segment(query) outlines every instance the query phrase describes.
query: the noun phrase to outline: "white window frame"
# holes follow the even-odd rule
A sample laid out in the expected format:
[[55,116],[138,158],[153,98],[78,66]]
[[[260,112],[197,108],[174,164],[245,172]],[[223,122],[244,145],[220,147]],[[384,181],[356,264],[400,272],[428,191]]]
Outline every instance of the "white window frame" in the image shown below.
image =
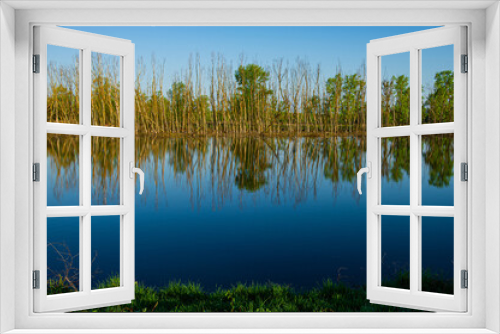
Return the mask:
[[[135,293],[134,251],[135,201],[135,179],[129,178],[129,169],[135,165],[135,117],[134,113],[135,49],[134,44],[127,40],[114,38],[57,27],[42,26],[34,26],[34,53],[39,55],[39,73],[33,75],[34,91],[34,161],[39,164],[40,179],[33,185],[34,199],[34,269],[39,271],[39,288],[34,290],[34,312],[71,311],[113,305],[130,303]],[[79,124],[47,123],[47,45],[72,48],[79,53],[81,97]],[[53,217],[79,217],[79,291],[61,294],[47,295],[47,219]],[[47,206],[47,134],[59,134],[79,136],[79,206]],[[92,55],[93,51],[116,56],[119,60],[121,85],[120,100],[120,127],[93,126],[91,118],[91,87]],[[111,288],[92,290],[92,245],[91,236],[93,216],[119,216],[119,238],[120,270],[119,274],[120,286]],[[95,137],[107,137],[116,139],[120,142],[119,190],[120,205],[91,205],[92,144],[91,140]]]
[[[264,8],[266,4],[234,5],[232,9],[221,9],[220,3],[206,1],[203,5],[212,9],[192,8],[176,9],[174,3],[163,9],[153,8],[143,10],[125,9],[117,10],[56,8],[70,4],[48,4],[52,10],[20,10],[15,13],[15,24],[12,19],[12,11],[5,3],[1,4],[0,27],[15,29],[15,97],[10,98],[5,95],[11,89],[4,73],[12,73],[12,37],[6,29],[0,30],[2,82],[0,88],[2,117],[15,128],[15,147],[10,149],[4,138],[10,134],[0,132],[2,156],[15,157],[15,222],[2,221],[0,264],[2,270],[0,314],[4,329],[16,329],[15,333],[36,333],[38,329],[64,329],[59,332],[69,333],[81,328],[93,333],[106,332],[102,329],[129,329],[127,333],[145,333],[147,329],[161,329],[198,328],[197,332],[246,332],[253,327],[258,332],[281,332],[287,329],[296,332],[338,332],[348,328],[350,333],[363,332],[403,333],[408,332],[436,333],[441,332],[488,333],[500,331],[500,273],[499,252],[500,236],[499,221],[500,179],[497,170],[500,160],[500,138],[498,134],[500,77],[500,24],[498,4],[491,2],[423,2],[419,6],[416,1],[407,8],[398,0],[398,9],[386,9],[393,5],[383,1],[372,1],[368,10],[365,3],[351,4],[340,1],[335,5],[302,2],[279,4],[273,3],[276,9]],[[436,25],[463,24],[468,25],[470,68],[468,100],[468,147],[470,167],[468,196],[469,246],[468,253],[469,267],[468,313],[402,314],[251,314],[34,314],[31,284],[32,256],[32,184],[30,180],[33,124],[32,115],[32,77],[30,72],[32,37],[32,27],[36,24],[81,25],[363,25]],[[7,206],[4,197],[8,195],[2,183],[0,206],[2,210]],[[5,104],[15,106],[15,118],[5,114]],[[0,171],[14,170],[1,159]],[[25,2],[24,6],[44,6],[39,3]],[[8,181],[6,174],[0,174],[0,181]],[[14,292],[9,291],[8,282],[15,286]],[[486,142],[485,131],[491,135]],[[491,172],[486,183],[486,171]],[[90,2],[86,6],[99,6]],[[463,6],[459,10],[452,6]],[[8,240],[15,237],[15,243]]]
[[[461,163],[467,163],[466,126],[467,104],[467,74],[461,71],[461,56],[467,54],[466,26],[449,26],[374,40],[367,45],[367,163],[371,168],[372,177],[367,179],[367,298],[374,303],[428,310],[444,310],[460,312],[467,310],[467,290],[461,287],[461,270],[467,270],[467,204],[467,182],[462,182],[460,173]],[[445,123],[422,124],[422,83],[421,79],[422,61],[422,50],[451,44],[453,48],[454,90],[454,121]],[[422,218],[426,217],[453,217],[453,287],[454,293],[450,295],[422,291]],[[453,134],[454,152],[454,206],[422,206],[422,187],[421,135],[446,134]],[[409,53],[410,111],[410,121],[408,125],[400,126],[382,126],[381,98],[382,66],[382,58],[388,55],[405,53]],[[389,215],[409,217],[409,242],[410,286],[408,290],[382,286],[382,244],[383,216]],[[409,138],[410,150],[409,205],[383,205],[381,183],[381,139],[403,137]]]

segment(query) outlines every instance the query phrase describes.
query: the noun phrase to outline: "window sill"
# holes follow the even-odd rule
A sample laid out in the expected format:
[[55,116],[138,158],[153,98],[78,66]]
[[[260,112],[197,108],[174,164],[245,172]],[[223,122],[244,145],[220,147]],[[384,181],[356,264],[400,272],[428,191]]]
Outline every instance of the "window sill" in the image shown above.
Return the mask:
[[391,334],[446,334],[487,334],[496,332],[485,329],[424,329],[420,330],[410,329],[160,329],[144,330],[132,329],[128,330],[110,329],[104,330],[100,329],[90,330],[85,330],[75,329],[71,330],[65,329],[46,329],[42,330],[34,329],[12,330],[5,333],[6,334],[83,334],[162,334],[200,334],[204,333],[209,334],[230,334],[235,333],[250,334],[276,334],[280,333],[301,334],[365,334],[374,334],[378,333]]

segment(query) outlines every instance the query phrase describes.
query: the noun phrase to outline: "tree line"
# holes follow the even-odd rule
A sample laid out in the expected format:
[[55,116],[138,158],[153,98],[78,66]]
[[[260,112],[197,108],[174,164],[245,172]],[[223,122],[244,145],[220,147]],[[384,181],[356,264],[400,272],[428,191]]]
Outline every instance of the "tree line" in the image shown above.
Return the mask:
[[[253,63],[240,65],[234,70],[221,55],[213,58],[211,66],[207,69],[201,66],[199,57],[191,58],[187,69],[174,79],[170,87],[164,87],[165,76],[164,64],[152,60],[148,69],[143,60],[137,63],[135,95],[136,129],[137,134],[166,136],[199,135],[231,135],[254,134],[271,136],[361,134],[366,131],[366,75],[363,65],[356,73],[347,74],[339,67],[334,75],[325,79],[320,67],[313,69],[306,62],[298,60],[292,65],[286,64],[282,59],[274,61],[270,69]],[[92,64],[92,125],[119,126],[120,114],[120,64],[95,55]],[[78,123],[80,100],[79,66],[76,60],[73,66],[63,66],[53,63],[49,65],[47,116],[48,122]],[[403,75],[382,79],[380,97],[383,126],[409,125],[410,96],[409,77]],[[436,73],[432,87],[422,94],[422,123],[453,122],[453,71],[442,71]]]

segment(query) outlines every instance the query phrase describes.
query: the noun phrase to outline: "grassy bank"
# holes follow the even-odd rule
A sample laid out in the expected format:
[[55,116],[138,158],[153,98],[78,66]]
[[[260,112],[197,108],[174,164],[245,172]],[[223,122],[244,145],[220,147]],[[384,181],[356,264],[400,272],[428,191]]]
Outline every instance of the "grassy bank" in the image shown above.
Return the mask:
[[[213,292],[204,291],[200,284],[173,282],[162,288],[152,288],[136,282],[135,299],[130,304],[94,309],[83,312],[414,312],[415,310],[372,304],[366,299],[366,290],[364,286],[352,287],[330,280],[326,280],[315,288],[303,292],[299,292],[288,286],[270,283],[266,284],[253,284],[249,285],[239,284],[227,289],[220,288]],[[423,286],[428,291],[447,293],[453,292],[452,282],[426,272],[424,275]],[[61,280],[49,282],[49,294],[71,292],[75,290]],[[388,282],[384,282],[384,286],[399,287],[409,287],[409,278],[407,273],[401,273]],[[106,288],[119,286],[119,280],[114,277],[100,284],[99,288]]]
[[[192,283],[183,284],[179,282],[172,282],[165,288],[156,289],[136,283],[135,300],[130,304],[89,310],[92,312],[402,312],[411,310],[372,304],[366,299],[365,287],[351,288],[343,284],[339,284],[327,279],[322,285],[305,292],[298,292],[287,286],[275,284],[255,284],[247,285],[239,284],[228,289],[219,289],[214,292],[205,292],[200,285]],[[101,287],[113,286],[117,282],[113,279],[101,285]]]
[[[327,279],[316,287],[306,291],[300,292],[288,286],[271,283],[246,285],[239,284],[227,289],[220,288],[212,292],[205,291],[199,284],[192,283],[170,282],[166,287],[160,288],[149,287],[136,282],[135,289],[135,298],[130,304],[86,310],[81,312],[416,312],[416,310],[372,304],[366,299],[366,286],[349,286],[343,283]],[[422,286],[424,291],[449,294],[453,294],[453,280],[445,277],[441,274],[424,270],[422,278]],[[76,291],[75,284],[68,284],[67,280],[49,280],[48,295]],[[409,289],[409,275],[408,271],[402,271],[389,280],[384,280],[383,285],[389,287]],[[115,287],[120,285],[118,277],[113,277],[99,284],[99,289]]]

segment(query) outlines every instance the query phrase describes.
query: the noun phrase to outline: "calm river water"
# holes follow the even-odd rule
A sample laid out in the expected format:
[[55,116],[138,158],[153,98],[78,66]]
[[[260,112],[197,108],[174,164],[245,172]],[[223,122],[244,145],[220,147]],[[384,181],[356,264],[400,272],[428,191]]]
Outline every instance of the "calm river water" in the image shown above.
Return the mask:
[[[361,137],[310,138],[164,138],[136,137],[136,158],[140,167],[145,173],[145,188],[143,196],[136,194],[136,231],[135,266],[136,280],[150,286],[165,286],[169,281],[198,282],[208,291],[238,283],[262,283],[271,282],[291,285],[298,289],[309,289],[327,278],[355,285],[364,284],[366,275],[366,197],[356,192],[356,172],[365,165],[366,139]],[[425,138],[422,148],[422,204],[427,205],[453,205],[453,136],[443,135]],[[78,205],[78,137],[51,135],[48,139],[48,205]],[[407,138],[382,140],[382,204],[409,204],[409,143]],[[50,278],[64,273],[78,281],[78,218],[48,218],[48,263]],[[93,142],[92,204],[119,204],[118,153],[120,144],[113,139],[97,138]],[[451,278],[453,267],[453,220],[449,218],[427,218],[422,222],[423,244],[423,267]],[[119,272],[119,217],[92,217],[93,284]],[[407,217],[382,217],[383,274],[388,276],[409,268],[409,222]]]

